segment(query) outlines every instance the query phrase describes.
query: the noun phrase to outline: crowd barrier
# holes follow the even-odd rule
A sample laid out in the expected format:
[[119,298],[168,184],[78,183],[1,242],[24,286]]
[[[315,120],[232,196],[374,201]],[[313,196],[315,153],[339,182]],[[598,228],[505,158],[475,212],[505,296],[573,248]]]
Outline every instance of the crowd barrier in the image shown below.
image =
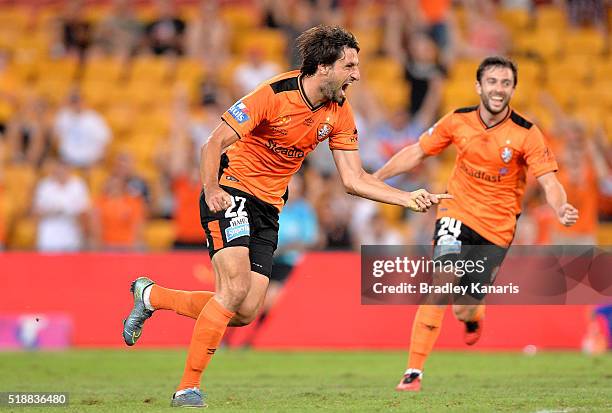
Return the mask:
[[[162,285],[175,289],[203,290],[212,289],[214,278],[207,253],[122,254],[114,253],[53,254],[17,253],[0,253],[0,341],[16,343],[25,336],[24,347],[36,345],[37,323],[46,343],[49,337],[56,337],[55,347],[65,342],[56,333],[44,330],[61,325],[70,345],[81,347],[107,347],[122,346],[121,325],[132,304],[129,289],[130,282],[137,276],[148,275]],[[245,336],[254,333],[253,347],[265,349],[402,349],[408,345],[415,307],[398,305],[389,306],[361,305],[360,258],[356,253],[309,253],[295,269],[277,303],[262,326],[255,332],[246,327],[230,335],[232,344],[240,345]],[[505,350],[519,350],[531,345],[541,348],[579,349],[587,326],[587,306],[488,306],[485,320],[485,333],[474,349]],[[189,342],[194,321],[168,311],[159,311],[148,322],[138,346],[146,347],[186,346]],[[448,311],[436,347],[448,349],[465,349],[462,339],[462,326]]]

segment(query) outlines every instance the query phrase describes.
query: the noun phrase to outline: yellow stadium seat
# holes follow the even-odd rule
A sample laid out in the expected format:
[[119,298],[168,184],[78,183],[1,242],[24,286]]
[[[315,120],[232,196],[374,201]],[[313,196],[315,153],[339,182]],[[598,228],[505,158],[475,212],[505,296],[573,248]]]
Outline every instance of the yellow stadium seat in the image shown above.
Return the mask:
[[390,58],[379,57],[379,58],[370,59],[365,68],[365,73],[371,81],[382,80],[389,82],[402,81],[404,78],[404,70],[401,64],[395,60]]
[[206,73],[205,68],[202,62],[196,59],[184,58],[179,61],[178,64],[176,74],[176,81],[186,84],[189,88],[197,86],[197,83],[202,81]]
[[39,80],[43,81],[46,79],[58,79],[65,80],[70,82],[75,80],[76,78],[78,67],[78,63],[77,59],[66,58],[52,60],[46,59],[38,60],[38,68],[37,66]]
[[100,57],[93,57],[88,59],[84,70],[83,77],[84,81],[92,81],[94,82],[98,81],[105,82],[115,82],[121,79],[127,69],[122,61],[114,58]]
[[584,64],[583,60],[574,56],[573,57],[569,57],[557,62],[550,62],[546,65],[545,72],[545,79],[549,85],[557,84],[561,87],[567,87],[568,82],[569,83],[576,85],[586,84],[586,81],[590,79],[593,71],[590,65]]
[[229,5],[222,8],[220,12],[222,19],[231,27],[233,31],[240,32],[246,32],[255,29],[259,24],[259,16],[250,8],[242,5],[236,6],[231,6]]
[[451,82],[447,82],[443,89],[443,102],[444,112],[450,111],[460,107],[475,105],[479,103],[479,100],[475,90],[475,80],[469,79],[463,81],[455,80]]
[[462,82],[468,80],[475,83],[476,77],[476,72],[480,62],[479,60],[471,59],[458,59],[452,66],[449,71],[449,79],[452,81],[457,81]]
[[34,86],[35,90],[44,98],[53,104],[58,105],[64,102],[73,84],[70,79],[49,79],[41,78]]
[[9,198],[11,203],[15,209],[21,213],[26,213],[30,207],[34,188],[37,178],[37,171],[32,167],[25,164],[16,164],[5,167],[4,174],[5,195]]
[[241,56],[246,56],[249,51],[255,49],[261,50],[263,52],[266,59],[277,60],[285,54],[286,40],[281,31],[269,29],[259,29],[257,30],[253,30],[243,37],[233,39],[233,49]]
[[605,59],[601,58],[596,60],[593,66],[593,77],[595,81],[601,81],[608,80],[612,79],[612,59],[609,58]]
[[116,102],[116,103],[108,107],[104,113],[105,117],[109,124],[113,132],[114,138],[120,138],[128,134],[132,131],[133,127],[132,121],[136,113],[136,109],[132,105],[127,102]]
[[370,79],[369,83],[372,91],[376,97],[377,101],[388,110],[395,111],[402,108],[406,108],[408,104],[408,85],[403,81],[399,81],[391,83],[383,79]]
[[543,71],[542,65],[538,62],[534,60],[530,59],[514,59],[517,65],[518,71],[518,76],[519,84],[521,84],[521,88],[526,87],[524,86],[530,87],[541,79]]
[[372,56],[378,54],[381,48],[383,36],[382,30],[374,28],[370,28],[367,30],[362,29],[354,31],[354,34],[358,40],[360,48],[360,54],[363,56]]
[[168,220],[151,220],[146,223],[143,233],[144,242],[149,249],[155,251],[162,251],[169,250],[172,246],[176,238],[175,227],[173,222]]
[[37,234],[36,222],[32,219],[28,218],[24,218],[16,221],[13,231],[9,234],[9,238],[7,244],[9,249],[24,250],[31,250],[35,248],[36,242],[36,232]]
[[575,111],[573,115],[576,119],[582,122],[587,128],[587,130],[592,131],[599,127],[604,126],[604,112],[601,107],[595,102],[589,106],[577,105]]
[[597,244],[600,245],[612,245],[612,223],[601,223],[599,226],[597,234]]
[[602,34],[595,29],[589,29],[585,28],[583,29],[569,30],[566,35],[564,41],[564,45],[565,53],[569,55],[577,55],[582,57],[586,55],[591,56],[601,55],[604,51],[605,47],[605,40]]
[[531,18],[529,14],[526,10],[518,8],[500,8],[497,13],[498,20],[502,22],[506,28],[508,28],[513,35],[524,30],[528,28]]
[[604,118],[604,121],[606,133],[608,139],[608,143],[612,145],[612,114],[608,112]]
[[531,54],[539,57],[546,61],[549,61],[559,56],[562,51],[562,34],[557,30],[551,27],[534,30],[530,30],[517,33],[513,41],[513,48],[515,53],[520,54]]
[[130,102],[136,106],[147,110],[154,105],[166,105],[173,101],[173,94],[172,85],[163,81],[155,82],[150,79],[142,79],[134,78],[123,90],[124,95],[123,96],[126,101]]
[[107,167],[97,166],[91,169],[90,169],[87,175],[87,181],[90,192],[92,197],[98,197],[102,192],[105,181],[106,182],[109,175],[109,171]]
[[114,95],[113,91],[117,86],[115,82],[99,81],[93,80],[91,81],[85,81],[81,83],[81,93],[86,104],[91,106],[98,110],[103,111],[108,107],[114,105],[116,101],[113,99]]
[[563,9],[564,8],[554,5],[547,6],[541,6],[536,9],[535,18],[536,16],[536,25],[538,29],[545,28],[545,29],[552,28],[556,28],[560,30],[564,30],[567,26],[567,18]]
[[154,85],[169,79],[171,66],[171,61],[164,58],[149,56],[141,56],[136,58],[135,58],[131,65],[130,76],[131,81],[144,82],[150,82]]

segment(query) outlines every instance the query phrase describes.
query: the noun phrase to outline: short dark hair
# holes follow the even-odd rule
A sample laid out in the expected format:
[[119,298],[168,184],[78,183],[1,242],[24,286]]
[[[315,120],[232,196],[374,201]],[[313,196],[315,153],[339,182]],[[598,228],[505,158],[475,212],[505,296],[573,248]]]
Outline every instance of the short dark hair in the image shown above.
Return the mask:
[[300,70],[303,75],[315,75],[318,65],[332,65],[334,62],[342,57],[344,47],[352,48],[359,52],[360,48],[354,35],[346,30],[338,26],[333,27],[325,25],[320,25],[309,29],[302,33],[296,40],[296,46],[302,62]]
[[484,71],[490,67],[502,67],[511,69],[514,79],[514,87],[516,87],[518,80],[518,76],[517,67],[515,63],[511,59],[500,56],[489,56],[484,59],[480,64],[477,70],[476,74],[476,78],[479,84],[480,82]]

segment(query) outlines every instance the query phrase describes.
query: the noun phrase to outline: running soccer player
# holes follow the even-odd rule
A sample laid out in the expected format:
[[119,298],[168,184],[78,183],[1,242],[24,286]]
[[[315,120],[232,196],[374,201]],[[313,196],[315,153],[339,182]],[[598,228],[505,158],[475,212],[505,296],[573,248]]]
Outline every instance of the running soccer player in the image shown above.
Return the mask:
[[[480,260],[487,254],[485,273],[476,278],[474,274],[461,276],[461,285],[475,283],[490,284],[513,238],[525,185],[525,173],[528,168],[545,191],[547,203],[553,208],[560,223],[567,226],[573,225],[578,219],[578,211],[568,203],[565,191],[555,175],[557,164],[538,127],[514,111],[509,104],[517,84],[517,68],[513,62],[503,57],[486,57],[477,68],[475,89],[480,97],[480,105],[458,109],[446,115],[420,137],[419,142],[405,148],[396,154],[374,175],[383,180],[411,170],[429,156],[436,155],[452,143],[457,149],[455,165],[448,183],[448,191],[454,198],[442,200],[439,206],[433,239],[434,245],[434,259]],[[446,305],[445,296],[442,301],[429,301],[419,307],[413,323],[407,370],[396,389],[402,391],[419,391],[425,362],[439,334]],[[482,294],[475,293],[468,297],[469,305],[453,305],[454,315],[465,324],[464,342],[469,345],[476,343],[482,333],[484,309]]]
[[172,406],[204,407],[203,395],[200,389],[201,377],[221,341],[227,326],[243,326],[254,320],[263,302],[271,273],[273,254],[277,245],[278,215],[288,196],[287,186],[291,176],[297,172],[307,154],[323,141],[328,140],[341,179],[348,193],[376,201],[399,205],[421,212],[449,195],[433,195],[422,189],[409,193],[393,188],[363,171],[358,151],[358,137],[350,105],[346,99],[348,85],[360,79],[357,42],[352,34],[339,27],[318,26],[303,33],[296,42],[303,61],[301,69],[281,74],[257,87],[254,91],[238,101],[222,115],[222,121],[201,150],[201,177],[204,189],[200,201],[201,221],[205,231],[216,280],[216,292],[191,292],[166,289],[143,276],[132,283],[134,306],[124,324],[123,336],[127,345],[133,345],[141,335],[144,321],[152,315],[154,310],[167,309],[196,319],[182,379],[172,400]]

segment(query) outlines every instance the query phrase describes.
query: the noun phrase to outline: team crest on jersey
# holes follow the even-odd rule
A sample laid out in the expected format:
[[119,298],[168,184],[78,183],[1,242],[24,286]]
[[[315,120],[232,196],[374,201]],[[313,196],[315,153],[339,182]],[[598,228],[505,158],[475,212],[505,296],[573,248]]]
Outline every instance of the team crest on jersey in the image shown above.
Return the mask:
[[244,123],[250,119],[248,115],[249,110],[243,102],[239,100],[231,107],[230,107],[228,111],[233,118],[240,124]]
[[513,151],[512,149],[508,147],[503,147],[500,154],[502,159],[504,163],[509,163],[511,160],[513,156]]
[[317,134],[317,138],[318,142],[321,142],[328,138],[333,129],[333,125],[332,127],[329,123],[322,123],[318,125]]

